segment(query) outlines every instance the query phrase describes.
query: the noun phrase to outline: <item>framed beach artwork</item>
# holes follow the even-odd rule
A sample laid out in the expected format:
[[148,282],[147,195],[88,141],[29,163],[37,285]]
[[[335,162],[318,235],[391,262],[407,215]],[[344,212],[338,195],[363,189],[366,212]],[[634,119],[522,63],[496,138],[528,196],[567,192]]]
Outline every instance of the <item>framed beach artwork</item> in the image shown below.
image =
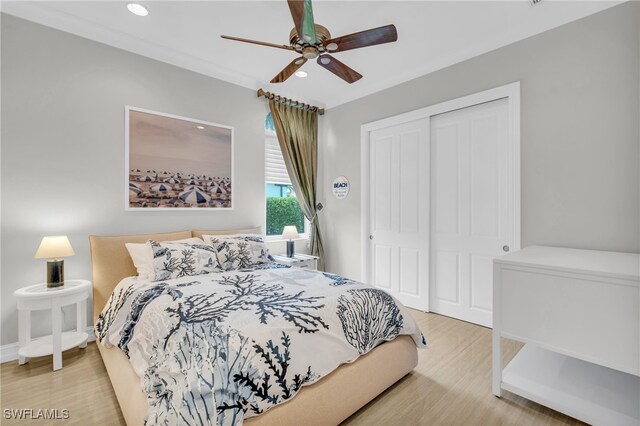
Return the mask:
[[126,210],[133,210],[191,210],[195,209],[228,210],[233,208],[233,127],[126,106],[125,110],[126,146],[125,154],[126,160]]

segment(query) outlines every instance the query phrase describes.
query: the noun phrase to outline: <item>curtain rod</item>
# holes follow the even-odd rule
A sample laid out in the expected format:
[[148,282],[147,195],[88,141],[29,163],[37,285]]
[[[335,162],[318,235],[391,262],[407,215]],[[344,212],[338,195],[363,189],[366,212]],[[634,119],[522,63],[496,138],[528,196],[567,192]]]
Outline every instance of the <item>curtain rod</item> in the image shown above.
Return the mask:
[[257,92],[257,98],[262,96],[267,99],[272,100],[284,104],[288,104],[293,106],[297,108],[308,110],[314,112],[316,112],[320,115],[324,115],[325,110],[316,106],[311,105],[296,101],[270,92],[265,92],[261,87]]

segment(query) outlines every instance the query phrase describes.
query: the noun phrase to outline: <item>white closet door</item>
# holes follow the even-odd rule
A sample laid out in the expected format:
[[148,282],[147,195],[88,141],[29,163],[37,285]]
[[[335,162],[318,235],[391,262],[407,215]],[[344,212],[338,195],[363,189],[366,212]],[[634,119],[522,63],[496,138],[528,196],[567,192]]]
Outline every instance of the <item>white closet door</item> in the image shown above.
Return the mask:
[[389,292],[407,306],[425,311],[428,305],[429,215],[429,183],[428,166],[429,162],[428,135],[428,120],[427,118],[371,132],[370,138],[370,179],[369,210],[370,214],[369,269],[366,279],[370,283]]
[[431,117],[430,126],[431,161],[431,242],[430,307],[432,311],[489,327],[492,327],[492,262],[494,257],[504,253],[513,242],[512,205],[509,174],[508,113],[508,101],[503,99]]

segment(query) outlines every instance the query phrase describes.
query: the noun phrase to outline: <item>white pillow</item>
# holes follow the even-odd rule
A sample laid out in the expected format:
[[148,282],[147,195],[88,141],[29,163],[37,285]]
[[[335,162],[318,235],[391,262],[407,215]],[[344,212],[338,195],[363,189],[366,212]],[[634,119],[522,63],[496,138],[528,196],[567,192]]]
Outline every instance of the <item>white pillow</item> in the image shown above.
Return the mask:
[[204,241],[213,247],[216,253],[217,259],[222,269],[226,271],[235,270],[246,268],[256,265],[271,262],[272,260],[268,247],[264,241],[263,236],[259,234],[234,234],[232,235],[203,235]]
[[[147,243],[126,243],[125,245],[131,257],[135,267],[136,267],[139,279],[144,280],[149,280],[153,281],[155,275],[153,263],[153,252],[151,246]],[[195,243],[204,243],[202,239],[195,237],[185,239],[172,241],[174,242]]]
[[220,267],[213,247],[201,241],[197,243],[173,242],[175,241],[159,242],[161,243],[149,239],[148,243],[153,252],[154,277],[152,281],[168,280],[177,278],[220,272]]

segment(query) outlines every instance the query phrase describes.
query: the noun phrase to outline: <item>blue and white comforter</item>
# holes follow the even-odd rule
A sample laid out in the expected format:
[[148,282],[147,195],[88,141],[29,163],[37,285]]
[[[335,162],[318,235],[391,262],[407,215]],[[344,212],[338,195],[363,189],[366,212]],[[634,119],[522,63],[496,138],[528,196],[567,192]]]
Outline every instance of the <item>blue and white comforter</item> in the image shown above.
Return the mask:
[[367,285],[330,274],[293,268],[262,268],[179,278],[157,283],[127,277],[118,285],[100,316],[95,327],[98,340],[107,347],[117,346],[127,354],[148,396],[147,424],[184,425],[208,424],[240,425],[245,417],[255,416],[293,397],[301,387],[313,383],[342,364],[353,361],[379,344],[403,334],[411,335],[418,347],[426,347],[426,341],[407,309],[386,293]]

